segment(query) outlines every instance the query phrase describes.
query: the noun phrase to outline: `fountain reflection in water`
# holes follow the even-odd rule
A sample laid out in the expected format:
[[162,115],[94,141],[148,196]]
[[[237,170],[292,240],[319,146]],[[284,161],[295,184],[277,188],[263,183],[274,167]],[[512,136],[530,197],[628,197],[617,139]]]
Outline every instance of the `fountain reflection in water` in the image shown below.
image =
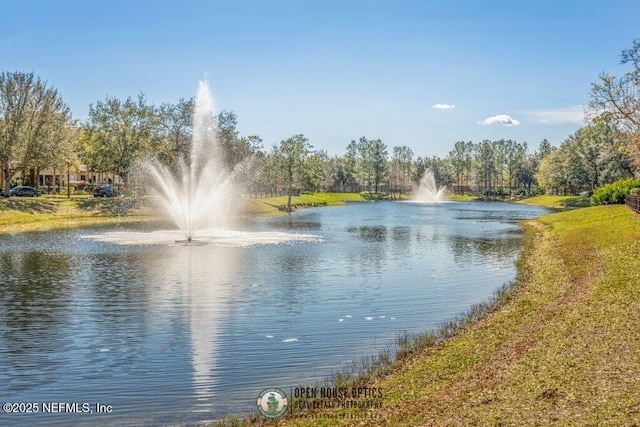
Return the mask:
[[426,170],[420,180],[418,188],[414,193],[414,200],[420,202],[435,203],[445,200],[446,186],[439,186],[436,184],[434,175],[432,171]]
[[193,122],[193,137],[189,155],[178,159],[176,165],[168,166],[155,159],[146,160],[143,165],[143,169],[149,172],[152,181],[150,185],[154,188],[163,208],[179,228],[187,241],[190,243],[197,231],[212,227],[226,225],[229,218],[233,216],[235,209],[233,202],[237,193],[234,183],[235,171],[230,171],[223,165],[223,151],[217,139],[216,119],[213,99],[207,81],[201,81],[196,95]]

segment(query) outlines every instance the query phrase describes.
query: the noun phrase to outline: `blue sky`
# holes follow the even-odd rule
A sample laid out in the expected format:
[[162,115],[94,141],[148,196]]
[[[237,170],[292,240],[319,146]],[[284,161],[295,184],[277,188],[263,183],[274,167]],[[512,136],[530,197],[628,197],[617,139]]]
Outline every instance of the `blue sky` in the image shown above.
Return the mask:
[[582,106],[588,101],[590,86],[603,71],[620,75],[619,54],[639,36],[640,1],[604,1],[464,1],[460,0],[406,1],[174,1],[59,1],[4,2],[0,19],[0,71],[32,71],[58,89],[77,119],[85,119],[91,104],[108,96],[123,98],[143,93],[155,105],[195,96],[199,79],[208,76],[218,108],[237,112],[241,135],[259,135],[267,148],[292,135],[303,133],[314,147],[340,156],[349,142],[362,136],[382,139],[388,146],[409,145],[418,156],[445,156],[456,141],[509,138],[527,142],[533,150],[544,137],[557,146],[581,125]]

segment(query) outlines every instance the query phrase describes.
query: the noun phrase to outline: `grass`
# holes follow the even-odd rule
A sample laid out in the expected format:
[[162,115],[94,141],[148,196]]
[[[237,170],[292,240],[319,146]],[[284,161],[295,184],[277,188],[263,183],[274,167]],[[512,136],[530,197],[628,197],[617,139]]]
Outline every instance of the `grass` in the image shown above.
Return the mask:
[[467,194],[453,194],[448,196],[447,195],[447,199],[453,201],[462,202],[473,201],[477,201],[479,196]]
[[[127,223],[160,220],[149,207],[146,199],[142,198],[137,199],[124,197],[110,198],[95,198],[91,196],[44,196],[36,198],[0,198],[0,234],[15,232],[60,229],[116,223]],[[334,206],[343,205],[348,202],[356,202],[366,200],[358,193],[314,193],[292,197],[292,203],[295,209],[316,206]],[[278,208],[287,204],[287,196],[257,199],[241,199],[241,216],[266,216],[287,214]]]
[[[416,351],[389,365],[383,374],[367,380],[369,386],[384,389],[384,405],[381,410],[343,409],[331,411],[332,418],[321,419],[299,418],[280,420],[278,425],[310,426],[321,425],[373,425],[396,426],[435,425],[634,425],[640,417],[640,300],[640,218],[625,207],[617,205],[564,211],[524,223],[525,234],[523,252],[518,265],[518,277],[513,285],[505,288],[507,297],[486,310],[481,321],[455,321],[453,327],[445,325],[446,337],[423,335],[424,346],[414,339],[406,339],[405,349],[417,344]],[[545,203],[562,204],[563,200],[542,199]],[[374,411],[380,418],[374,420],[357,417],[372,416]],[[341,419],[342,415],[357,418]]]
[[[302,194],[299,196],[292,196],[292,206],[296,209],[315,206],[337,206],[344,205],[348,202],[362,202],[366,199],[359,193],[315,193],[313,194]],[[280,197],[262,198],[253,199],[249,198],[243,199],[242,209],[244,216],[270,216],[287,214],[281,208],[287,205],[287,196],[278,196]]]
[[590,200],[588,197],[580,196],[564,196],[542,195],[524,199],[518,202],[520,203],[540,206],[558,209],[569,209],[586,207],[590,206]]
[[109,223],[122,223],[148,221],[153,218],[148,210],[135,200],[126,198],[98,199],[88,196],[76,196],[69,198],[61,196],[44,196],[36,198],[0,198],[0,234],[15,232],[70,228],[97,225]]

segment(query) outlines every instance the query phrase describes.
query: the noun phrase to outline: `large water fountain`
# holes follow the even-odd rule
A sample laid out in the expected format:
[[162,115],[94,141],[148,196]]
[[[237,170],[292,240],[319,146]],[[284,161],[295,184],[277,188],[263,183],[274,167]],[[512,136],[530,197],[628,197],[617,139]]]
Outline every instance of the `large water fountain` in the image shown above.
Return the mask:
[[128,231],[113,231],[84,237],[117,244],[138,245],[176,243],[186,243],[215,244],[219,246],[246,246],[287,243],[299,241],[323,241],[319,236],[306,234],[232,229],[233,221],[237,216],[241,193],[238,178],[239,172],[251,165],[250,159],[242,162],[231,171],[223,164],[224,152],[217,138],[216,117],[213,99],[207,81],[200,81],[194,107],[192,144],[188,155],[180,158],[172,165],[167,165],[154,158],[147,158],[141,161],[138,169],[143,175],[134,178],[138,183],[152,189],[152,194],[158,202],[159,206],[175,224],[178,230],[157,230],[150,232]]
[[234,215],[234,201],[238,192],[234,185],[235,172],[229,172],[222,163],[223,153],[216,134],[216,119],[213,99],[207,81],[200,81],[195,102],[193,122],[193,136],[190,153],[186,158],[179,158],[176,165],[172,166],[165,165],[154,159],[146,161],[144,169],[148,171],[153,179],[151,184],[162,206],[181,231],[187,242],[191,242],[197,231],[225,224],[227,219]]
[[432,203],[443,201],[446,191],[446,186],[439,186],[436,184],[434,175],[431,170],[426,170],[420,180],[418,188],[414,193],[414,200],[423,202]]

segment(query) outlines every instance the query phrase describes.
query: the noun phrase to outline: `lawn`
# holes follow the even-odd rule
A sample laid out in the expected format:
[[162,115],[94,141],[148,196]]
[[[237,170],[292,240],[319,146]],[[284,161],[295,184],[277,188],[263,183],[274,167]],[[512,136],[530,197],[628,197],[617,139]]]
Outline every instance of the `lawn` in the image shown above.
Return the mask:
[[[161,220],[150,207],[150,201],[145,198],[118,197],[114,198],[95,198],[91,196],[43,196],[36,198],[0,198],[0,234],[12,232],[69,228],[114,223],[126,223]],[[314,193],[291,197],[295,209],[318,206],[334,206],[343,205],[348,202],[361,202],[366,200],[358,193]],[[267,198],[245,198],[241,200],[239,216],[251,217],[287,214],[278,208],[287,204],[287,196]]]
[[586,207],[590,206],[590,200],[588,197],[580,196],[566,196],[542,195],[524,199],[518,202],[521,203],[559,209],[568,209]]
[[[359,193],[314,193],[312,194],[302,194],[299,196],[292,196],[292,207],[295,209],[317,206],[338,206],[346,204],[348,202],[362,202],[366,199]],[[287,214],[281,208],[287,205],[288,196],[277,196],[279,197],[261,198],[256,199],[248,198],[243,199],[242,208],[242,214],[246,216],[266,216]]]
[[74,196],[70,198],[63,196],[44,196],[36,198],[0,198],[0,234],[12,232],[70,228],[112,223],[138,222],[153,219],[149,210],[136,200],[128,198],[94,198],[90,196]]

